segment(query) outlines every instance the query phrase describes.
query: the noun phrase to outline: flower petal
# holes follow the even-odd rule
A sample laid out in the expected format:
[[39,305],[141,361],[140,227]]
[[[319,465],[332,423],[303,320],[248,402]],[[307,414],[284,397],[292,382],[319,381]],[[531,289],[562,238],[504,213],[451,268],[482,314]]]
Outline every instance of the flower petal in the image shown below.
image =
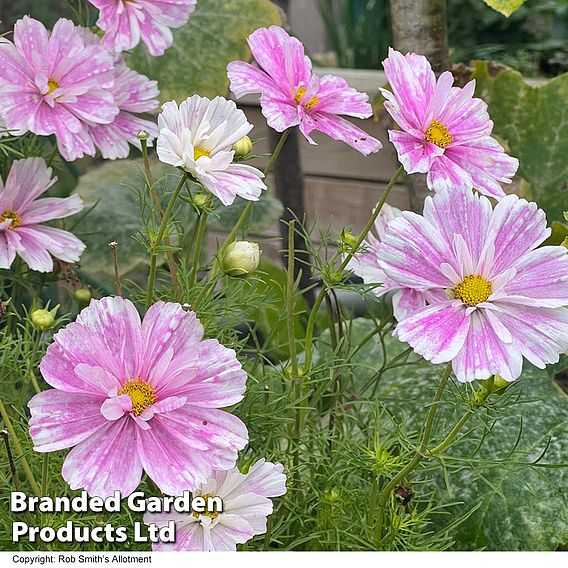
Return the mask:
[[106,424],[105,418],[101,415],[100,407],[105,398],[89,394],[71,393],[50,389],[34,395],[28,404],[31,414],[29,422],[30,434],[34,444],[34,450],[40,452],[49,452],[74,446],[91,436]]
[[449,301],[427,307],[413,312],[399,323],[395,330],[395,334],[401,341],[409,343],[413,349],[427,360],[436,364],[450,361],[458,354],[465,342],[470,326],[470,319],[462,307]]
[[470,329],[463,347],[451,363],[457,379],[462,382],[470,382],[477,379],[481,380],[489,378],[491,375],[498,374],[506,380],[511,381],[515,379],[520,375],[522,368],[522,354],[518,346],[512,343],[503,341],[503,338],[498,336],[488,318],[488,313],[483,310],[477,310],[470,314]]
[[91,496],[107,497],[113,495],[114,491],[119,490],[124,498],[135,490],[140,483],[142,474],[142,467],[137,455],[135,440],[137,426],[128,416],[113,422],[109,422],[70,451],[65,460],[62,470],[62,475],[72,490],[81,489],[86,489]]

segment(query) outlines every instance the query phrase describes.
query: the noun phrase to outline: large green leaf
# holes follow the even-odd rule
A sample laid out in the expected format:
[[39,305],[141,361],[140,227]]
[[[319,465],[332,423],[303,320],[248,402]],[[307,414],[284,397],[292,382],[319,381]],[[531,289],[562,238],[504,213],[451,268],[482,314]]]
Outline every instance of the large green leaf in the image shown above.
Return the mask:
[[234,60],[246,60],[251,56],[245,38],[258,28],[281,23],[281,12],[270,0],[199,0],[196,10],[186,26],[174,31],[174,44],[162,57],[151,57],[143,46],[139,46],[129,58],[129,65],[152,78],[158,80],[162,102],[175,99],[179,102],[195,93],[210,97],[227,94],[228,82],[226,71],[227,64]]
[[[466,427],[474,429],[468,436],[447,451],[446,476],[438,466],[411,475],[410,482],[434,476],[435,502],[439,504],[464,503],[451,507],[447,523],[481,503],[480,507],[456,530],[456,547],[463,549],[487,548],[493,550],[554,550],[568,541],[568,399],[546,372],[526,364],[522,377],[493,402],[501,408],[477,411],[483,414],[488,413],[498,419],[488,433],[479,450],[475,451],[487,421],[475,416]],[[378,396],[397,420],[413,430],[418,430],[423,421],[442,369],[427,364],[403,368],[383,375]],[[447,391],[435,424],[435,443],[440,442],[467,407],[463,401],[469,398],[469,385],[453,383]],[[361,384],[371,378],[381,364],[382,350],[377,341],[370,341],[356,354],[357,383]],[[352,331],[352,344],[356,344],[373,329],[375,323],[362,319],[354,320]],[[400,351],[401,345],[395,339],[388,342],[389,353]],[[539,459],[544,450],[545,455],[536,466],[522,465]],[[417,484],[416,491],[427,491],[428,485]],[[504,404],[505,396],[510,403],[518,397],[516,404]]]
[[518,9],[526,0],[483,0],[486,4],[495,10],[508,17]]
[[490,115],[495,124],[494,133],[509,144],[510,153],[520,159],[519,174],[531,185],[533,198],[545,208],[551,219],[562,220],[562,212],[568,208],[568,192],[566,188],[568,177],[568,80],[568,73],[559,76],[538,87],[529,86],[519,73],[510,69],[495,73],[487,62],[477,61],[475,65],[475,76],[477,83],[477,94],[488,103]]

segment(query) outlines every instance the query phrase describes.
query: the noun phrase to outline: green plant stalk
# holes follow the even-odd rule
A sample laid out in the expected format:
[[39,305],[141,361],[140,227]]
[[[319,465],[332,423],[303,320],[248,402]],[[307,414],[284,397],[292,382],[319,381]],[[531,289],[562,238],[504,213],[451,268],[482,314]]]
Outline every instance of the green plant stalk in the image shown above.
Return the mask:
[[380,493],[378,501],[378,512],[376,526],[375,528],[376,532],[377,542],[381,541],[383,532],[384,512],[387,504],[393,491],[398,485],[403,480],[414,470],[425,456],[432,431],[433,423],[436,414],[444,391],[451,375],[452,366],[450,361],[446,367],[439,385],[427,415],[420,445],[411,461],[397,474],[391,479]]
[[39,387],[35,378],[34,371],[33,369],[39,347],[41,340],[41,333],[38,332],[34,341],[31,357],[28,360],[28,366],[26,374],[24,375],[22,387],[20,395],[18,402],[18,407],[23,407],[27,393],[30,381],[31,380],[37,395],[40,391]]
[[[254,201],[249,201],[239,217],[233,228],[225,240],[221,248],[221,256],[227,247],[235,238],[239,230],[253,207]],[[281,152],[283,147],[293,128],[289,128],[283,132],[275,149],[263,173],[265,177],[271,172]]]
[[209,194],[204,205],[199,217],[197,229],[197,233],[194,247],[194,251],[191,270],[190,272],[188,285],[191,289],[195,283],[199,267],[200,256],[207,225],[208,213],[208,209],[211,205],[212,195]]
[[475,409],[469,409],[464,415],[456,424],[445,439],[436,447],[428,451],[428,456],[434,457],[437,455],[442,453],[454,440],[463,427],[475,413]]
[[0,415],[6,426],[6,428],[11,436],[15,452],[21,461],[24,473],[31,487],[34,494],[39,497],[42,496],[41,488],[37,482],[29,465],[24,456],[24,453],[17,437],[16,433],[6,409],[2,400],[0,398]]
[[288,230],[288,251],[287,274],[286,304],[287,326],[292,378],[298,378],[298,366],[295,331],[294,306],[295,302],[294,293],[294,278],[295,258],[294,241],[295,221],[290,220]]
[[[147,184],[150,190],[151,196],[160,218],[160,220],[163,220],[164,212],[158,195],[155,188],[148,155],[147,140],[140,140],[142,152],[143,161]],[[174,255],[171,251],[167,251],[166,256],[172,282],[172,286],[174,291],[174,295],[177,301],[181,301],[181,290],[178,279],[175,259]],[[168,235],[165,235],[164,240],[167,247],[171,246],[171,242]]]
[[[372,228],[376,220],[388,198],[396,182],[404,170],[401,165],[393,175],[386,188],[380,200],[367,223],[360,234],[355,244],[339,266],[338,272],[342,272],[358,250]],[[304,372],[308,373],[311,367],[313,343],[313,334],[318,311],[325,297],[328,286],[324,283],[320,292],[317,297],[311,310],[306,328]],[[342,255],[338,250],[332,258],[330,263],[334,262]]]
[[164,213],[156,240],[152,245],[151,261],[148,282],[148,286],[146,300],[146,310],[148,310],[152,304],[156,277],[157,269],[157,258],[158,254],[157,249],[163,240],[167,227],[169,221],[172,214],[175,203],[186,181],[186,174],[184,173],[181,177],[170,199],[165,212]]

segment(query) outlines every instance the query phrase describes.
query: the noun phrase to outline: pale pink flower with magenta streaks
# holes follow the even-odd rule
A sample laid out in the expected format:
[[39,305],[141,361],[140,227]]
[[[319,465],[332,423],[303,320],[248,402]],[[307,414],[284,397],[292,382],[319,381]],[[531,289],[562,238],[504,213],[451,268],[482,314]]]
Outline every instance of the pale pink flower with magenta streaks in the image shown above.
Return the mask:
[[362,278],[364,283],[370,285],[380,285],[372,289],[373,293],[380,297],[388,293],[392,293],[392,301],[395,319],[400,320],[415,309],[425,306],[429,300],[434,301],[437,293],[428,291],[424,292],[403,286],[388,277],[379,265],[378,256],[379,246],[386,232],[389,222],[401,215],[402,211],[385,203],[379,213],[374,225],[376,236],[370,232],[362,245],[362,251],[353,256],[346,268],[351,270],[358,276]]
[[95,155],[95,148],[88,131],[90,126],[111,123],[119,112],[112,93],[114,81],[113,57],[102,45],[85,45],[82,30],[66,19],[58,20],[50,35],[40,22],[26,16],[14,25],[14,43],[5,38],[0,38],[0,94],[2,98],[2,116],[7,128],[22,131],[30,131],[39,135],[55,135],[60,153],[66,160],[74,160],[86,154]]
[[568,273],[568,253],[562,246],[545,246],[538,248],[550,235],[544,212],[531,203],[512,195],[504,197],[493,210],[488,198],[467,190],[442,190],[426,200],[423,217],[407,211],[391,222],[378,250],[379,265],[393,281],[421,292],[446,292],[446,298],[414,311],[398,323],[395,334],[431,363],[452,362],[453,369],[460,382],[487,378],[497,373],[510,382],[521,374],[523,357],[539,368],[558,361],[559,355],[568,349]]
[[194,492],[193,496],[221,497],[223,505],[223,511],[207,511],[203,513],[145,513],[144,523],[165,526],[172,520],[176,522],[176,543],[153,543],[153,551],[236,551],[236,545],[244,543],[255,536],[266,532],[267,516],[273,513],[273,504],[270,498],[286,494],[286,477],[281,464],[275,464],[261,459],[254,464],[246,474],[241,474],[236,467],[229,471],[215,472],[210,479]]
[[253,55],[261,69],[239,60],[229,64],[227,70],[233,92],[238,97],[253,93],[259,93],[262,112],[271,128],[279,132],[296,125],[311,144],[315,144],[310,135],[314,130],[321,131],[336,140],[343,141],[365,155],[376,152],[382,147],[381,143],[339,115],[368,119],[373,113],[367,94],[359,92],[349,86],[343,78],[330,75],[319,77],[313,74],[311,62],[304,52],[304,46],[298,39],[290,36],[279,26],[259,29],[249,36],[248,42]]
[[71,323],[57,333],[40,365],[42,376],[54,388],[35,395],[28,404],[31,412],[30,431],[35,451],[48,452],[73,447],[63,463],[62,474],[72,489],[84,488],[92,495],[107,496],[119,489],[124,497],[134,491],[140,483],[143,470],[164,493],[174,495],[195,489],[209,478],[214,470],[226,470],[234,467],[238,451],[247,444],[247,429],[240,419],[219,409],[241,401],[245,389],[246,375],[232,350],[221,345],[215,339],[203,340],[204,330],[194,313],[184,311],[179,304],[158,302],[149,309],[142,322],[136,308],[129,300],[109,297],[94,301]]
[[17,254],[27,263],[30,269],[42,272],[49,272],[53,270],[53,256],[65,262],[71,263],[78,262],[85,246],[80,240],[68,231],[43,225],[43,223],[72,215],[82,210],[84,202],[76,195],[66,198],[38,198],[56,182],[58,178],[52,178],[52,171],[41,158],[27,158],[13,162],[5,184],[0,180],[0,268],[9,269]]
[[150,54],[154,56],[160,56],[174,43],[171,28],[178,28],[186,24],[191,14],[195,9],[198,0],[89,0],[89,2],[99,9],[100,14],[96,24],[105,32],[103,43],[113,51],[120,52],[132,49],[142,40],[146,45]]
[[140,148],[140,143],[137,136],[140,131],[146,131],[149,135],[149,146],[158,135],[158,129],[156,123],[142,118],[136,114],[154,111],[159,105],[158,99],[159,93],[157,82],[128,68],[120,58],[115,65],[115,80],[112,92],[119,110],[118,114],[110,124],[98,125],[90,128],[89,132],[95,144],[99,149],[103,158],[108,159],[127,158],[130,152],[129,143]]
[[234,163],[235,152],[232,145],[248,134],[253,127],[248,121],[243,111],[237,108],[235,103],[222,97],[217,97],[212,100],[194,94],[179,105],[174,100],[164,104],[158,118],[159,134],[156,146],[158,156],[161,161],[187,171],[226,206],[231,205],[237,196],[256,202],[266,186],[262,181],[263,173],[256,168],[242,163]]
[[401,130],[390,130],[389,136],[407,173],[427,173],[428,188],[436,190],[454,188],[474,188],[484,194],[499,199],[505,195],[500,183],[510,183],[518,167],[518,160],[507,155],[501,145],[491,136],[493,124],[488,115],[486,102],[474,97],[475,81],[471,81],[462,88],[453,87],[454,78],[450,72],[443,72],[437,81],[426,57],[410,53],[404,55],[390,48],[388,57],[383,63],[385,74],[391,90],[380,89],[386,100],[384,106]]

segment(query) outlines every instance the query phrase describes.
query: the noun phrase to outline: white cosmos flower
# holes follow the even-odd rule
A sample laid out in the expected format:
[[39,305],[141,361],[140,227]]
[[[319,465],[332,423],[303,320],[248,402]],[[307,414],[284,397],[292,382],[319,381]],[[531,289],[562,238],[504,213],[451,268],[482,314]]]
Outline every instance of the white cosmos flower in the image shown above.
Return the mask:
[[232,204],[237,195],[248,200],[256,201],[266,186],[261,180],[263,173],[252,166],[233,162],[234,156],[232,145],[244,137],[253,127],[247,120],[243,111],[237,108],[235,103],[222,97],[217,97],[212,100],[195,95],[182,102],[179,106],[173,101],[164,104],[158,118],[159,134],[157,142],[157,155],[162,162],[181,168],[190,173],[209,191],[217,197],[226,206]]
[[236,545],[244,543],[255,536],[266,532],[267,516],[273,512],[273,503],[269,498],[286,494],[286,478],[282,464],[275,464],[261,459],[252,466],[247,474],[241,474],[236,467],[228,471],[216,471],[205,484],[193,493],[193,497],[220,497],[223,503],[223,512],[187,513],[183,514],[175,512],[159,513],[145,513],[144,522],[148,524],[152,523],[160,527],[167,526],[169,521],[174,521],[176,525],[176,541],[172,543],[157,543],[152,545],[153,550],[164,551],[236,551]]

